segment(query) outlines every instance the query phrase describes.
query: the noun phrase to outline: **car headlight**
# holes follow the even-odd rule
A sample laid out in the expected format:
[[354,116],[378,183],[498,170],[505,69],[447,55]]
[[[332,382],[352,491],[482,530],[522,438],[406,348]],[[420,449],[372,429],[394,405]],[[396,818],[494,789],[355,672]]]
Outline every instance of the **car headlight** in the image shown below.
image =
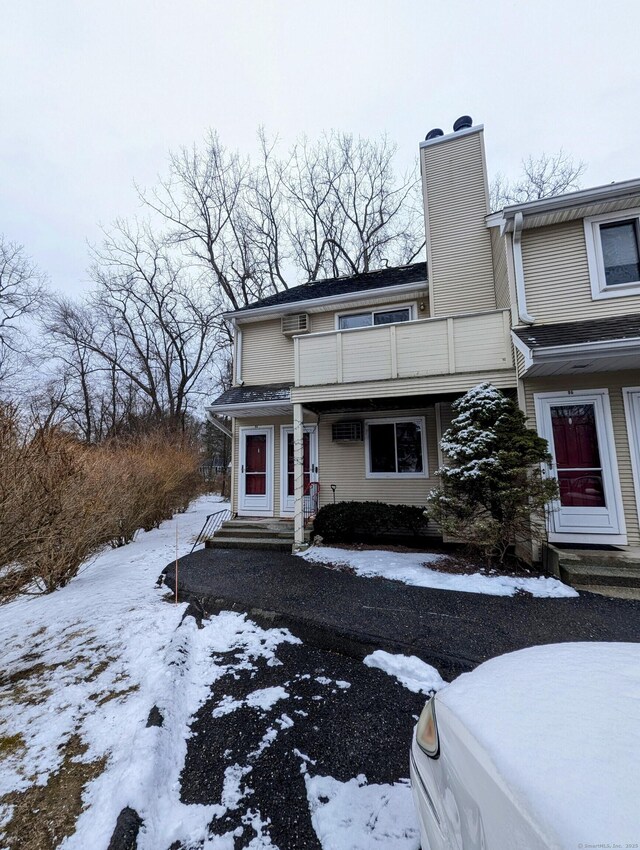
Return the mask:
[[434,759],[438,758],[440,750],[438,732],[435,711],[435,700],[432,696],[426,703],[422,711],[416,727],[416,739],[419,746],[429,757]]

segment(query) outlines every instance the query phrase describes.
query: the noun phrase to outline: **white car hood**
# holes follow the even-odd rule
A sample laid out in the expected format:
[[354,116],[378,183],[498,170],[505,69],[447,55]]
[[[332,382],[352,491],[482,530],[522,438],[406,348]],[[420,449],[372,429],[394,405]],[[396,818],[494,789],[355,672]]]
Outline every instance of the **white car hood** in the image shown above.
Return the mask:
[[533,647],[489,660],[471,673],[461,676],[437,694],[436,707],[443,704],[442,721],[450,714],[466,729],[477,753],[482,752],[486,767],[509,792],[522,814],[562,847],[632,845],[640,843],[640,644],[592,642]]

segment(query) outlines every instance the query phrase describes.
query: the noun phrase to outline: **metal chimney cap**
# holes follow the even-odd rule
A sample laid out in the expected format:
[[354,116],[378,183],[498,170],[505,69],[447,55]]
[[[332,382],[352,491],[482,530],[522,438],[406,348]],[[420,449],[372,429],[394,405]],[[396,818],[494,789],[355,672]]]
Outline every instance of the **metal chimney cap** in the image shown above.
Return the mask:
[[461,130],[471,128],[473,125],[473,119],[467,115],[463,115],[456,120],[453,125],[453,131],[457,132]]
[[430,130],[425,137],[425,141],[429,141],[436,138],[444,135],[443,130],[439,128],[435,128]]

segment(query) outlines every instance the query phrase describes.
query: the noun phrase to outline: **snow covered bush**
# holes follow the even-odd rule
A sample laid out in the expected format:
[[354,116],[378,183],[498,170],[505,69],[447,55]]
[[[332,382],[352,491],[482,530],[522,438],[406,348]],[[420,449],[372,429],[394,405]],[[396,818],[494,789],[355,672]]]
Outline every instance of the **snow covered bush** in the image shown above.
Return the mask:
[[424,515],[424,508],[406,505],[394,505],[377,502],[344,502],[322,506],[314,521],[314,534],[319,535],[325,542],[344,543],[363,542],[367,543],[380,542],[402,541],[423,535],[427,532],[427,521]]
[[178,436],[166,433],[145,435],[125,441],[114,441],[91,447],[54,427],[23,432],[15,411],[5,407],[0,409],[0,591],[0,602],[22,593],[47,593],[67,584],[86,560],[106,545],[122,545],[130,541],[139,528],[151,529],[184,508],[200,489],[197,451]]
[[449,462],[438,471],[442,486],[430,494],[428,500],[431,515],[440,525],[446,535],[465,541],[483,552],[488,562],[502,562],[511,545],[534,540],[544,532],[544,524],[540,520],[548,504],[557,494],[556,482],[542,477],[540,464],[548,459],[547,442],[526,426],[525,416],[515,402],[489,383],[481,383],[453,403],[454,419],[442,438],[441,447]]

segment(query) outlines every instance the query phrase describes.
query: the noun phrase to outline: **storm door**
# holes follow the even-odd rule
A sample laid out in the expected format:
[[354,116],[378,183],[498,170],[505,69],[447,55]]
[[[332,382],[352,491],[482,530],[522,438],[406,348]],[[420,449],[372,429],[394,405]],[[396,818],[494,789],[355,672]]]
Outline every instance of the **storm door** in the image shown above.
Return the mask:
[[548,473],[558,480],[559,498],[551,511],[550,537],[561,542],[566,534],[571,542],[594,542],[590,536],[605,535],[618,537],[624,534],[624,523],[621,505],[620,489],[608,394],[602,391],[576,392],[536,395],[536,404],[539,433],[547,439],[552,460]]
[[240,428],[240,435],[239,506],[239,513],[246,515],[271,515],[273,508],[273,428]]
[[[294,514],[294,496],[293,427],[283,426],[281,430],[281,513],[285,515]],[[303,437],[304,467],[304,492],[308,494],[310,482],[317,481],[317,431],[315,427],[305,427]]]

